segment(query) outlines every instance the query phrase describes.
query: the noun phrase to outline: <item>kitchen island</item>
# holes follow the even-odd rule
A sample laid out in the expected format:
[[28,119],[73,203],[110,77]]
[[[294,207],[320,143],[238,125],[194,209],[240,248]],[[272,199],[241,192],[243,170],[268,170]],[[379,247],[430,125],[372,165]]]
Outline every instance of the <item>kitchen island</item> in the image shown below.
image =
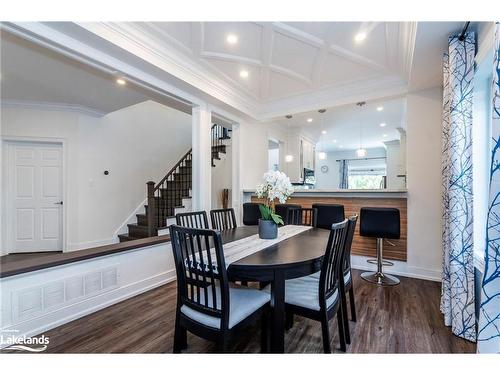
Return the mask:
[[[401,225],[401,235],[400,239],[394,240],[390,240],[391,245],[384,240],[384,258],[393,260],[406,261],[407,257],[407,190],[391,190],[387,189],[375,190],[359,190],[337,189],[328,190],[322,189],[296,189],[287,203],[300,205],[305,208],[309,208],[315,203],[338,204],[344,205],[345,215],[348,217],[355,214],[359,214],[361,207],[390,207],[400,209]],[[352,244],[352,254],[372,257],[376,257],[376,238],[361,237],[359,234],[359,219]],[[243,190],[243,202],[259,202],[254,190]]]

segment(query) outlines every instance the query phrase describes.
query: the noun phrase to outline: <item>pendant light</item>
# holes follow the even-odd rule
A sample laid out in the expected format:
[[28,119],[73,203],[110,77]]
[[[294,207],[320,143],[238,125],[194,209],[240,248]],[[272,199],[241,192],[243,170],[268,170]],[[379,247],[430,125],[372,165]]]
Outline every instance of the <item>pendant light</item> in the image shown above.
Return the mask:
[[[356,151],[356,154],[358,158],[362,158],[366,156],[367,155],[367,151],[362,146],[362,123],[360,119],[359,124],[359,147]],[[355,104],[358,106],[362,109],[362,107],[367,103],[363,101]]]
[[286,146],[287,152],[285,156],[285,162],[290,163],[291,161],[292,163],[294,158],[292,154],[289,153],[289,134],[290,120],[292,117],[292,115],[286,115],[287,121],[287,144]]
[[[324,126],[324,116],[322,116],[326,111],[326,109],[321,109],[317,111],[321,114],[321,128],[323,133],[325,131]],[[321,160],[326,160],[327,158],[327,153],[323,151],[322,151],[318,153],[318,159]],[[320,143],[321,147],[322,150],[323,148],[323,144]]]

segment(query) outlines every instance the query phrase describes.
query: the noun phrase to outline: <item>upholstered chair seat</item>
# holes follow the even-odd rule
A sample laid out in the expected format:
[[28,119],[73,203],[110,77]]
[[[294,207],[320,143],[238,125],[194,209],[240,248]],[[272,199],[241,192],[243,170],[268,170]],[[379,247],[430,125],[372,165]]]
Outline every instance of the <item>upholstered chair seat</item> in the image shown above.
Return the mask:
[[[319,271],[318,274],[318,278],[312,275],[294,279],[287,280],[285,286],[285,303],[313,310],[318,311],[320,310],[319,297]],[[333,305],[338,300],[338,292],[337,290],[326,300],[327,308]]]
[[[228,328],[232,328],[270,301],[270,294],[260,290],[235,285],[230,287],[229,292],[229,303],[230,301]],[[219,318],[211,316],[195,310],[184,304],[180,310],[182,314],[199,323],[219,330],[221,321]],[[208,303],[208,307],[213,308],[212,288],[207,288]],[[221,309],[220,303],[221,299],[220,294],[220,287],[216,287],[217,303],[217,309]],[[205,293],[200,293],[200,303],[205,304]]]

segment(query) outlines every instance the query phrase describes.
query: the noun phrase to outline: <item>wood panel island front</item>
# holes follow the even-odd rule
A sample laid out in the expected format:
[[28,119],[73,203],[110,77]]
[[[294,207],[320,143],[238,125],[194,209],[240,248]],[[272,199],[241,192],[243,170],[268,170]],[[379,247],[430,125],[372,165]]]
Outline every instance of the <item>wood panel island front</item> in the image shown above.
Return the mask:
[[[294,193],[286,203],[299,205],[305,208],[309,208],[315,203],[338,204],[344,205],[345,215],[348,217],[355,214],[359,214],[361,207],[388,207],[400,209],[401,225],[401,235],[400,239],[390,241],[394,246],[384,241],[384,248],[383,253],[385,259],[403,261],[407,261],[407,190],[334,190],[296,189]],[[352,254],[361,256],[376,257],[376,238],[360,237],[359,230],[359,220],[358,223],[352,245]],[[243,202],[257,202],[261,201],[255,194],[255,190],[243,190]]]

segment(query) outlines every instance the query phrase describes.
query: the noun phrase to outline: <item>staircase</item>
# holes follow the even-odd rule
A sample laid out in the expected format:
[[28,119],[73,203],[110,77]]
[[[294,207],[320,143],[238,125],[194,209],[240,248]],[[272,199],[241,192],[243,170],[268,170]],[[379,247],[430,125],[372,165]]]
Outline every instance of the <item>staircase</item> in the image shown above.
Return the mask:
[[[136,214],[137,219],[136,223],[128,224],[128,233],[118,235],[120,242],[134,240],[154,236],[166,231],[170,225],[175,223],[175,214],[182,212],[187,212],[191,210],[192,166],[192,150],[189,150],[165,176],[157,185],[151,181],[147,182],[147,202],[144,213]],[[230,129],[214,123],[211,130],[211,163],[212,167],[216,167],[217,163],[224,158],[227,151],[227,147],[230,139]]]

